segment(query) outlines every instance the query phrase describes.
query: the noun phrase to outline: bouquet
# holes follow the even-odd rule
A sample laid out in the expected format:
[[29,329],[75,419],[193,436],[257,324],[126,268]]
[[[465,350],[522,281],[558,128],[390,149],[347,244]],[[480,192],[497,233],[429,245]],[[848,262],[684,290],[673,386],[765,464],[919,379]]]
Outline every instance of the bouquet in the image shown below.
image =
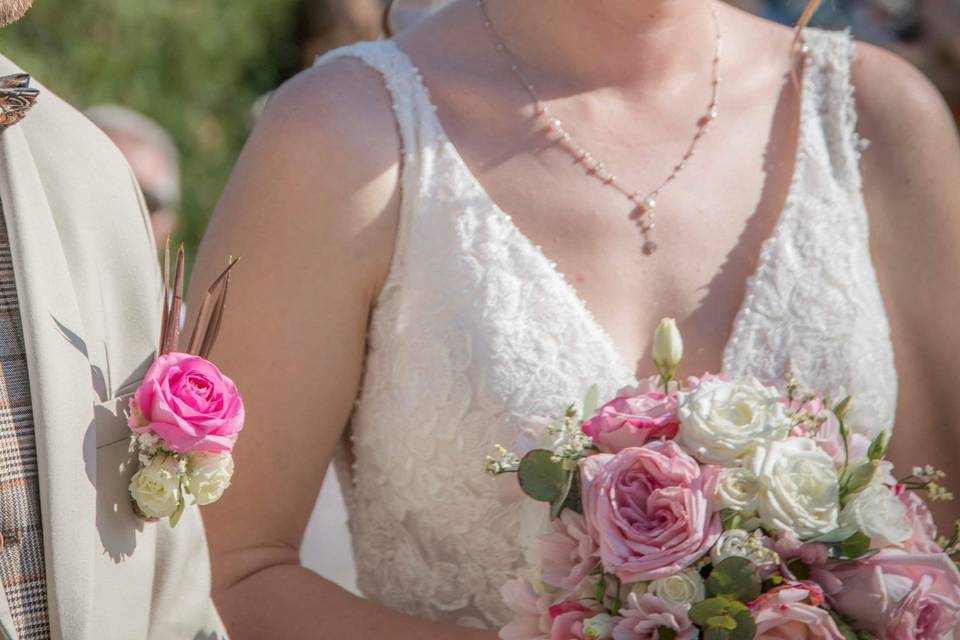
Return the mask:
[[131,478],[129,489],[134,512],[148,522],[168,517],[172,527],[176,525],[185,509],[187,495],[198,505],[206,505],[218,500],[229,485],[234,468],[231,452],[244,422],[244,405],[235,384],[207,359],[221,326],[231,271],[238,260],[231,259],[226,269],[208,289],[185,353],[176,351],[180,333],[180,319],[183,303],[184,252],[182,245],[178,251],[172,288],[169,281],[170,265],[168,241],[164,263],[164,304],[158,355],[130,402],[128,424],[132,432],[130,449],[137,454],[140,468]]
[[538,539],[539,562],[533,579],[514,579],[502,587],[502,595],[516,617],[499,632],[503,640],[654,640],[727,639],[952,640],[960,625],[960,578],[955,561],[960,551],[960,522],[949,539],[939,538],[921,493],[936,501],[953,498],[940,483],[944,474],[927,466],[898,481],[885,457],[888,435],[885,431],[871,441],[847,427],[850,396],[836,403],[817,393],[802,391],[791,377],[783,393],[750,377],[735,379],[709,374],[681,381],[675,376],[683,345],[674,321],[666,319],[656,331],[653,357],[660,375],[624,390],[597,410],[597,387],[591,389],[580,412],[573,406],[540,431],[541,446],[520,457],[502,447],[485,464],[490,474],[515,473],[526,496],[549,504],[550,526]]

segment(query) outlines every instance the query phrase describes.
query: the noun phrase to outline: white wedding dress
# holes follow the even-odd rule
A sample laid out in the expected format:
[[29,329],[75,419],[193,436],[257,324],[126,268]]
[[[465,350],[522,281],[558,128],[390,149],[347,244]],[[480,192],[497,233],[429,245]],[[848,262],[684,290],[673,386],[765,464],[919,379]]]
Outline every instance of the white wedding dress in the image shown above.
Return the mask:
[[[391,271],[371,318],[364,378],[351,423],[349,451],[342,449],[336,460],[349,514],[360,589],[371,600],[419,617],[492,629],[510,616],[498,593],[501,585],[524,567],[524,552],[534,526],[547,517],[539,505],[522,498],[512,477],[490,478],[480,468],[493,443],[512,445],[529,416],[555,416],[597,382],[603,397],[634,381],[634,373],[569,283],[487,195],[445,135],[416,67],[390,40],[352,45],[329,53],[319,61],[353,56],[381,72],[392,99],[403,146],[401,221]],[[778,386],[791,370],[801,383],[833,394],[854,393],[853,428],[870,435],[892,427],[897,387],[889,329],[868,248],[868,226],[858,165],[861,147],[849,74],[853,45],[848,34],[807,30],[808,59],[803,79],[802,120],[795,174],[784,211],[763,251],[724,354],[723,373],[750,374]]]

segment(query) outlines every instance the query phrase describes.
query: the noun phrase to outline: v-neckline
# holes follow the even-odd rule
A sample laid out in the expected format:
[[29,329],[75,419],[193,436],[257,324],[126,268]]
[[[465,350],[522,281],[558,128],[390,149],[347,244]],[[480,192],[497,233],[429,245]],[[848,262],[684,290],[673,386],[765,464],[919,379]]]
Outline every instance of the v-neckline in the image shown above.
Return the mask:
[[[537,244],[518,227],[509,213],[502,209],[488,192],[447,134],[422,75],[410,56],[391,39],[387,41],[401,59],[411,70],[414,82],[429,107],[425,115],[435,129],[438,139],[446,148],[457,167],[466,177],[470,188],[483,196],[493,214],[501,221],[526,249],[534,254],[544,270],[552,276],[575,303],[577,309],[589,327],[602,341],[616,361],[614,365],[628,375],[630,384],[636,384],[639,380],[635,366],[631,365],[616,341],[596,317],[576,288],[567,277],[543,251],[541,246]],[[731,374],[734,351],[746,330],[746,318],[750,315],[755,297],[755,285],[770,268],[770,262],[766,259],[792,217],[807,155],[805,147],[810,119],[807,114],[810,109],[808,103],[813,92],[809,57],[801,55],[800,90],[797,135],[791,179],[784,202],[770,235],[761,243],[754,270],[747,278],[744,295],[734,319],[730,334],[723,348],[721,373]],[[804,30],[804,43],[808,31]]]

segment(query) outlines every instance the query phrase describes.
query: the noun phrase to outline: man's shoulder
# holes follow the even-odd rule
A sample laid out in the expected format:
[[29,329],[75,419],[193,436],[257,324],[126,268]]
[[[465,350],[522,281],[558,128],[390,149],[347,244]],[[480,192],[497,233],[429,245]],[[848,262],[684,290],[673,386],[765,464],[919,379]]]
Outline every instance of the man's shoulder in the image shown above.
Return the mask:
[[[15,126],[20,128],[27,141],[33,158],[44,177],[51,177],[63,173],[88,178],[98,183],[113,181],[113,188],[121,187],[121,191],[130,193],[130,197],[136,197],[136,191],[130,188],[130,169],[125,159],[110,139],[77,109],[61,98],[37,79],[33,78],[30,85],[41,90],[37,102],[24,119]],[[0,75],[28,72],[4,56],[0,55]]]

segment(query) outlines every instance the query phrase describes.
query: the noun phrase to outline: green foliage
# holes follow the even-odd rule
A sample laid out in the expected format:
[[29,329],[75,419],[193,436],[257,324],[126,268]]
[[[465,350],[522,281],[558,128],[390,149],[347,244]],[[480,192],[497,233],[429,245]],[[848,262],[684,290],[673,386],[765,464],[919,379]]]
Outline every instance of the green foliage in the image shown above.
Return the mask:
[[677,632],[673,629],[666,627],[660,626],[657,630],[657,640],[674,640],[677,636]]
[[746,605],[740,602],[722,597],[712,597],[695,604],[689,611],[690,619],[702,629],[704,639],[709,640],[752,640],[756,630],[756,625],[749,610]]
[[37,0],[30,14],[20,22],[0,30],[0,50],[53,91],[80,109],[106,102],[122,104],[147,114],[169,130],[180,148],[183,174],[183,197],[180,233],[190,250],[197,243],[249,129],[252,107],[259,96],[275,87],[297,63],[298,55],[292,37],[297,0],[240,0],[165,1],[140,0]]
[[762,581],[754,564],[748,559],[740,557],[730,557],[723,560],[713,568],[706,582],[706,587],[711,596],[722,596],[731,600],[747,603],[757,598],[761,594]]
[[551,503],[550,516],[555,519],[566,507],[582,513],[578,468],[567,470],[562,461],[554,459],[552,452],[542,449],[535,449],[526,454],[520,462],[518,470],[518,478],[521,489],[534,500]]
[[741,510],[733,508],[726,508],[721,511],[721,519],[724,532],[725,531],[741,528],[745,516]]
[[527,495],[535,500],[551,503],[560,499],[563,495],[568,485],[568,473],[564,470],[561,462],[552,460],[553,456],[551,452],[543,449],[536,449],[531,451],[521,460],[518,471],[519,482],[522,489]]

